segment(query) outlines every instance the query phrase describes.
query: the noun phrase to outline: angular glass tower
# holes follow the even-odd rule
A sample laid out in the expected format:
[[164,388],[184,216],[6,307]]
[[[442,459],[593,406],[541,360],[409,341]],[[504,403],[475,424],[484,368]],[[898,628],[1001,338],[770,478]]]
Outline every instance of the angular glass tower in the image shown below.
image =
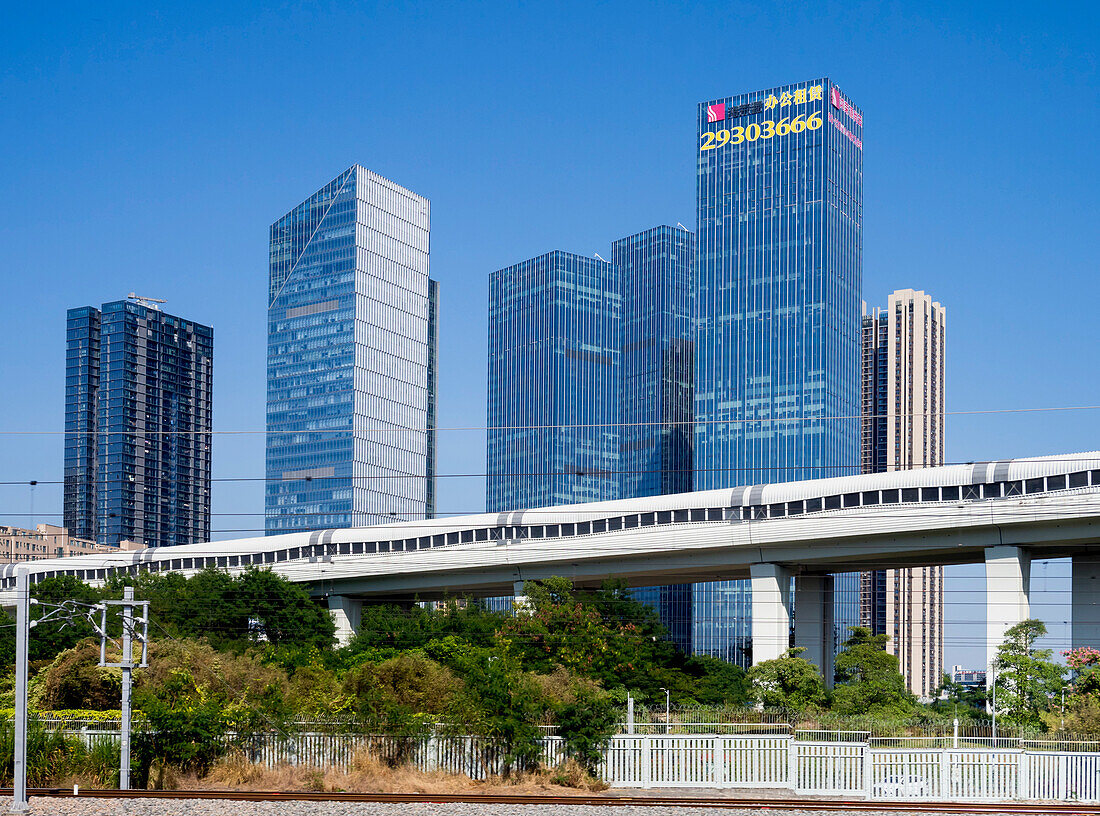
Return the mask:
[[[700,103],[698,110],[697,249],[694,488],[700,490],[859,473],[860,467],[860,361],[862,246],[862,115],[829,79],[824,78]],[[746,663],[751,592],[747,582],[724,582],[695,586],[695,651]],[[837,595],[836,622],[858,621],[858,594],[843,577]]]
[[554,251],[491,273],[489,298],[487,510],[496,511],[615,499],[619,493],[618,461],[619,455],[620,350],[622,339],[622,312],[617,268],[600,259]]
[[102,306],[70,309],[67,315],[66,411],[64,521],[72,535],[115,547],[126,539],[149,547],[196,543],[210,540],[210,496],[213,329],[164,312],[143,302],[115,301]]
[[430,213],[428,200],[355,164],[272,225],[270,235],[270,276],[268,318],[268,354],[266,526],[267,534],[335,527],[358,526],[431,517],[434,512],[437,285],[428,278]]
[[[623,309],[621,430],[619,466],[622,498],[629,498],[687,492],[691,490],[692,478],[693,389],[694,369],[692,317],[694,294],[695,236],[681,227],[658,226],[612,243],[612,261],[620,276]],[[685,654],[692,651],[692,588],[690,584],[635,589],[634,597],[655,607],[672,640]]]

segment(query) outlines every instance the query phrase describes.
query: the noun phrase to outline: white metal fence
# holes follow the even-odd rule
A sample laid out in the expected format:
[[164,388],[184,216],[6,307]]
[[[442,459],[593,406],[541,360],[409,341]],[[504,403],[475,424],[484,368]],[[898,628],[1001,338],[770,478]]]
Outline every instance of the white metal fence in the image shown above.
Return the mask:
[[[874,799],[1005,800],[1052,800],[1100,802],[1100,753],[1041,751],[1002,748],[876,747],[864,741],[808,740],[786,735],[617,735],[609,741],[599,775],[614,787],[649,787],[783,788],[802,794],[856,796]],[[289,737],[274,733],[262,735],[252,745],[252,761],[272,767],[280,764],[351,769],[357,755],[366,752],[395,763],[406,763],[421,770],[460,773],[479,780],[502,771],[501,753],[487,740],[474,736],[407,738],[346,733],[305,732]],[[555,766],[565,757],[560,737],[546,736],[541,739],[544,765]],[[78,732],[88,741],[117,735],[117,731],[84,729]]]

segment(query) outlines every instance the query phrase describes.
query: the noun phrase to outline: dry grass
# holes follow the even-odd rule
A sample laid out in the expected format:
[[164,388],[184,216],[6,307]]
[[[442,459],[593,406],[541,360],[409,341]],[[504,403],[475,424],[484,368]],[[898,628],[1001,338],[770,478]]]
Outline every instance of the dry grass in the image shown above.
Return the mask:
[[566,795],[577,792],[578,788],[588,791],[606,790],[607,785],[584,774],[583,770],[568,763],[561,768],[507,779],[496,777],[483,781],[476,781],[464,775],[441,772],[423,772],[408,766],[391,767],[367,752],[362,752],[356,755],[349,770],[310,768],[283,764],[270,769],[250,762],[243,754],[235,753],[223,759],[205,777],[183,776],[178,781],[178,788],[186,790],[317,791],[378,793],[402,793],[409,792],[438,794],[461,793],[488,793],[506,790],[513,793],[550,794]]

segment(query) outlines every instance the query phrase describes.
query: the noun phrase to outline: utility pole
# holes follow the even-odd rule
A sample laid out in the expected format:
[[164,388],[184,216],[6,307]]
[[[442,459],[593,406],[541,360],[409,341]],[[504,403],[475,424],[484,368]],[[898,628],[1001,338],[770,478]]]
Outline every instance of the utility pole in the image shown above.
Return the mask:
[[27,711],[29,612],[30,601],[28,569],[24,566],[17,566],[15,570],[17,603],[16,640],[16,670],[14,728],[13,798],[11,812],[18,813],[26,811],[29,806],[26,793]]
[[665,731],[667,736],[670,732],[670,691],[667,689],[662,687],[660,690],[665,692],[666,696],[666,701],[665,714],[666,712]]
[[[98,626],[93,620],[93,626],[101,638],[100,667],[119,667],[122,671],[121,735],[119,788],[127,791],[130,787],[130,766],[132,713],[131,695],[132,691],[132,672],[134,668],[147,667],[149,601],[134,601],[134,587],[126,585],[122,601],[111,600],[102,602],[93,608],[101,614]],[[112,663],[107,661],[108,627],[108,610],[114,606],[122,606],[122,619],[121,658],[119,663]],[[135,663],[133,649],[135,636],[140,644],[141,658]],[[141,617],[134,618],[134,606],[141,607]]]
[[[122,637],[122,680],[121,725],[122,731],[120,743],[120,790],[130,790],[130,764],[132,707],[131,703],[133,658],[132,652],[133,620],[133,605],[124,605],[122,617],[123,632]],[[133,602],[134,592],[133,586],[125,586],[123,600]]]
[[[123,675],[120,789],[130,789],[130,753],[132,672],[134,668],[147,666],[149,601],[135,601],[133,586],[124,587],[124,600],[110,600],[90,605],[71,600],[56,604],[41,604],[30,597],[29,571],[25,565],[16,565],[15,570],[16,592],[16,667],[13,764],[13,798],[11,812],[20,813],[28,809],[26,789],[27,758],[28,678],[28,644],[30,631],[33,627],[50,621],[66,625],[85,618],[101,638],[100,667],[121,667]],[[122,656],[120,663],[108,663],[107,656],[109,608],[122,606]],[[51,608],[34,621],[30,621],[30,608],[32,604]],[[141,645],[141,659],[135,663],[133,652],[135,638]],[[134,606],[141,607],[141,617],[134,618]]]

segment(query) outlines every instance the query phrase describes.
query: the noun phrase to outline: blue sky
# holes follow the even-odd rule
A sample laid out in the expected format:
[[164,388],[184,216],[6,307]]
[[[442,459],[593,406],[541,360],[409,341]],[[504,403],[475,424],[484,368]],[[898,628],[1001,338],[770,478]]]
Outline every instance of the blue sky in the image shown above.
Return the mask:
[[[1087,4],[707,3],[258,4],[224,2],[205,4],[61,4],[6,10],[0,32],[0,311],[0,431],[48,432],[36,435],[0,435],[0,480],[56,480],[62,472],[64,309],[121,298],[131,291],[168,299],[168,310],[215,326],[215,428],[253,433],[219,436],[214,449],[215,477],[263,477],[266,234],[269,223],[356,161],[432,199],[432,271],[442,284],[441,426],[484,426],[486,281],[491,270],[553,248],[604,254],[611,240],[659,223],[694,223],[695,104],[702,100],[824,75],[835,79],[865,114],[865,298],[878,305],[894,287],[924,288],[948,308],[948,408],[953,411],[1100,404],[1094,317],[1100,289],[1096,257],[1099,79],[1093,44],[1098,12]],[[1100,448],[1097,410],[1058,413],[952,416],[948,426],[948,460],[958,461]],[[959,568],[948,577],[947,662],[980,663],[982,598],[975,568]],[[212,501],[219,538],[262,526],[262,486],[257,482],[217,482]],[[59,518],[59,487],[0,487],[0,522],[22,524]],[[1036,567],[1036,612],[1053,623],[1055,648],[1065,639],[1065,566]],[[484,433],[442,433],[441,473],[484,471]],[[441,510],[478,511],[484,506],[484,483],[473,478],[442,480]]]

